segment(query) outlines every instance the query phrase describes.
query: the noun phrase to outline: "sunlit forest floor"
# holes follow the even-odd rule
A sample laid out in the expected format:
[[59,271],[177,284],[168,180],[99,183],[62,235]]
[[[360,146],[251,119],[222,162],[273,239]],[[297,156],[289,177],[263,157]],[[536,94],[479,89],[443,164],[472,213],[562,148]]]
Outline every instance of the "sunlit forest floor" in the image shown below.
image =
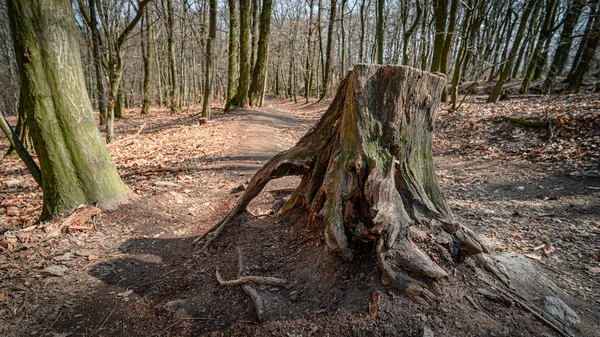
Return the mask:
[[[41,207],[41,192],[17,157],[4,158],[0,167],[0,335],[23,336],[125,336],[265,335],[310,336],[332,335],[421,336],[424,325],[430,327],[437,336],[554,336],[554,332],[528,312],[513,305],[491,302],[476,291],[485,286],[483,273],[470,262],[457,267],[452,276],[435,287],[442,299],[439,303],[420,304],[379,285],[379,272],[371,257],[350,266],[325,253],[321,239],[306,230],[306,219],[240,216],[204,254],[190,243],[232,207],[248,179],[274,154],[291,146],[323,113],[328,103],[295,104],[281,99],[269,99],[263,108],[239,110],[231,113],[216,112],[214,119],[205,124],[199,123],[199,107],[192,106],[175,115],[154,107],[148,117],[131,108],[116,124],[118,141],[108,146],[121,174],[135,195],[131,204],[117,211],[103,212],[79,226],[67,226],[63,219],[41,224],[36,223]],[[457,219],[475,230],[495,246],[496,251],[524,254],[568,296],[564,300],[581,316],[580,330],[587,336],[598,336],[600,312],[600,247],[600,94],[515,97],[495,105],[484,103],[485,97],[469,96],[458,111],[449,113],[447,105],[440,108],[434,142],[434,156],[438,177]],[[286,287],[258,286],[265,301],[267,322],[258,325],[252,304],[238,287],[220,287],[214,273],[219,267],[224,278],[234,278],[237,269],[235,247],[241,247],[249,274],[287,278],[291,282]],[[249,208],[253,214],[271,214],[299,181],[288,177],[271,183]],[[522,126],[506,116],[552,124],[551,129]],[[8,142],[1,138],[0,153],[7,151]]]

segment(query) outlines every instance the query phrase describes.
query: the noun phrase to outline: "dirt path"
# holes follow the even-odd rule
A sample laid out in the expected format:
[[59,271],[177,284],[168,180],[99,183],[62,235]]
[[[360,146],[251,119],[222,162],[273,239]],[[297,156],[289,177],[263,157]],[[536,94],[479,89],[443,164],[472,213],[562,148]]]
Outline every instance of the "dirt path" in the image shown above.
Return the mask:
[[[143,123],[149,123],[139,137],[110,149],[126,181],[138,195],[137,201],[119,211],[97,215],[94,232],[73,232],[36,243],[33,236],[12,253],[0,255],[0,267],[6,270],[1,279],[0,296],[8,296],[1,308],[0,333],[12,336],[132,336],[261,335],[421,335],[423,326],[429,326],[437,335],[508,336],[553,335],[551,331],[520,309],[487,303],[475,290],[482,285],[469,279],[475,271],[467,265],[457,268],[457,276],[445,281],[444,300],[435,305],[421,306],[378,286],[378,270],[367,255],[357,271],[323,254],[321,238],[307,236],[303,219],[255,220],[245,216],[230,227],[206,254],[199,254],[190,241],[220,218],[235,203],[241,185],[274,154],[291,146],[316,120],[326,105],[296,105],[281,101],[269,101],[265,108],[240,110],[232,114],[220,114],[207,125],[198,125],[196,117],[167,115],[166,111],[156,112],[150,121],[131,111],[118,127],[125,137],[136,132]],[[436,147],[436,169],[451,205],[460,220],[482,233],[501,250],[540,256],[536,263],[550,272],[554,281],[575,300],[568,303],[581,315],[583,331],[591,337],[600,330],[598,313],[592,309],[600,303],[600,282],[596,268],[600,250],[600,181],[596,179],[575,179],[523,161],[481,158],[449,149],[460,142],[449,136],[456,130],[440,128]],[[235,255],[233,246],[243,248],[249,273],[295,279],[294,283],[284,289],[265,287],[258,289],[266,300],[271,322],[257,326],[252,305],[239,289],[218,287],[213,273],[219,266],[226,278],[235,275]],[[295,177],[272,181],[248,209],[264,215],[279,205],[283,193],[269,191],[296,186]],[[194,165],[197,169],[180,173],[127,174],[158,166]],[[374,293],[380,298],[377,319],[372,319],[367,309]],[[61,277],[41,272],[52,265],[67,267]],[[545,242],[557,250],[547,256],[534,249]],[[464,298],[465,294],[475,299],[478,309]],[[315,280],[315,270],[330,276]]]

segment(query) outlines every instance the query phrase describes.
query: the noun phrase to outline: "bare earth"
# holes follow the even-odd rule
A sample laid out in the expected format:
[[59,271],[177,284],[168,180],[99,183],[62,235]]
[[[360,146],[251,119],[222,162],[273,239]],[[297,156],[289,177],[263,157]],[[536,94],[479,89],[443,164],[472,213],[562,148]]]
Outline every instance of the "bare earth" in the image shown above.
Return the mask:
[[[109,148],[122,176],[135,194],[133,203],[117,211],[104,211],[87,224],[92,230],[58,230],[62,220],[39,225],[34,222],[41,206],[41,193],[16,157],[3,159],[0,171],[0,335],[15,336],[333,336],[422,336],[426,326],[437,336],[555,336],[559,335],[515,303],[495,303],[478,293],[494,280],[470,260],[456,267],[451,276],[431,288],[439,300],[431,303],[412,299],[381,286],[373,246],[356,244],[358,260],[348,265],[327,251],[321,236],[300,213],[282,217],[240,215],[204,253],[190,243],[232,207],[246,182],[273,154],[290,147],[324,113],[327,103],[294,104],[281,100],[268,100],[264,108],[240,110],[230,114],[220,113],[207,124],[199,125],[195,109],[171,116],[166,110],[153,110],[150,117],[141,117],[135,109],[115,125],[121,140]],[[570,135],[545,142],[543,132],[498,122],[494,114],[539,103],[535,98],[508,105],[486,105],[473,101],[460,113],[440,112],[434,150],[438,176],[457,218],[495,245],[497,251],[524,254],[558,286],[564,300],[582,318],[578,329],[586,336],[600,336],[600,191],[598,138],[595,117],[588,122],[593,135],[580,138],[592,144],[562,161],[562,151],[550,159],[546,150]],[[252,303],[239,287],[221,287],[214,276],[217,267],[225,280],[235,278],[237,269],[236,246],[242,249],[247,275],[272,276],[289,280],[285,287],[256,285],[265,303],[265,322],[259,325]],[[290,177],[272,182],[248,208],[253,214],[268,215],[276,211],[299,180]],[[596,103],[585,110],[585,117],[597,113]],[[6,152],[7,141],[0,139],[0,152]],[[140,135],[131,138],[145,124]]]

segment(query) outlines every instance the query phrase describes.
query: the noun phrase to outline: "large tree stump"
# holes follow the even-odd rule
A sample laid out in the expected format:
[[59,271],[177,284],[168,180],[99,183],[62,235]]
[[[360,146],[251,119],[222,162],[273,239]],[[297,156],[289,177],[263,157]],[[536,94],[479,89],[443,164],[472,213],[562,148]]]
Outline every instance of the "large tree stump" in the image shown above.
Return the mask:
[[[276,155],[255,174],[236,206],[218,223],[195,241],[210,241],[216,237],[227,223],[237,215],[245,211],[249,202],[260,193],[268,181],[288,175],[302,175],[302,181],[280,212],[304,208],[309,214],[309,219],[323,225],[326,244],[334,251],[349,259],[352,255],[349,237],[365,241],[374,241],[379,264],[383,272],[382,282],[387,285],[395,285],[403,289],[413,286],[422,287],[424,280],[446,277],[448,273],[435,261],[446,260],[452,263],[469,255],[486,251],[470,230],[456,223],[436,178],[432,158],[432,130],[445,80],[444,74],[431,73],[403,66],[356,65],[342,82],[331,105],[319,122],[292,148]],[[445,239],[428,241],[422,236],[425,226],[428,232]]]

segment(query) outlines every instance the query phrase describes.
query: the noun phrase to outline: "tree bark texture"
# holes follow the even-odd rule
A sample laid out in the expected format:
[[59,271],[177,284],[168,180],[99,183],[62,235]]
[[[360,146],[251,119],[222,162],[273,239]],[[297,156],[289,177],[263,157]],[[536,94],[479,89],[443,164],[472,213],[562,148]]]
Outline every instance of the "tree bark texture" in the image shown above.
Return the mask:
[[250,105],[258,104],[259,95],[263,92],[263,86],[265,81],[267,66],[267,62],[270,28],[271,14],[272,0],[263,0],[262,9],[260,16],[260,34],[257,43],[257,53],[253,68],[251,83],[248,95],[249,99]]
[[202,113],[203,118],[211,119],[211,109],[213,90],[214,66],[214,47],[216,36],[217,4],[217,0],[209,0],[209,35],[206,44],[206,63],[205,74],[204,93]]
[[225,108],[225,111],[229,111],[231,107],[231,101],[235,95],[236,91],[237,75],[237,63],[238,59],[237,46],[237,39],[238,25],[236,4],[237,6],[237,0],[228,0],[229,10],[229,20],[230,24],[229,29],[228,61],[228,77]]
[[330,9],[328,26],[327,41],[325,55],[325,62],[322,75],[322,89],[320,97],[321,100],[325,98],[329,93],[329,87],[331,80],[332,55],[333,33],[336,14],[337,8],[337,0],[331,0],[330,5]]
[[231,103],[231,106],[236,107],[246,107],[249,84],[251,67],[250,32],[251,27],[250,12],[250,0],[239,0],[240,24],[239,64],[239,80],[236,95]]
[[42,219],[48,218],[60,212],[69,210],[83,203],[98,203],[101,207],[114,208],[128,199],[129,191],[120,178],[106,147],[101,138],[92,113],[92,107],[86,91],[75,20],[69,0],[33,0],[29,1],[11,0],[8,4],[16,56],[18,62],[23,95],[27,98],[23,100],[30,124],[32,135],[42,174],[43,204]]
[[[244,211],[251,200],[256,197],[270,180],[289,175],[300,175],[303,179],[280,213],[302,210],[308,212],[310,221],[322,226],[326,243],[330,249],[349,259],[354,255],[352,243],[358,241],[374,242],[379,264],[383,272],[382,283],[405,289],[422,288],[428,280],[437,279],[447,276],[447,271],[440,266],[460,261],[465,256],[485,251],[472,231],[456,223],[436,178],[432,158],[432,132],[441,93],[445,85],[445,76],[402,66],[356,65],[342,82],[331,105],[319,122],[292,148],[276,155],[255,174],[236,206],[218,223],[195,241],[214,239],[231,219]],[[430,246],[423,239],[422,231],[440,233],[445,239],[442,244]]]

